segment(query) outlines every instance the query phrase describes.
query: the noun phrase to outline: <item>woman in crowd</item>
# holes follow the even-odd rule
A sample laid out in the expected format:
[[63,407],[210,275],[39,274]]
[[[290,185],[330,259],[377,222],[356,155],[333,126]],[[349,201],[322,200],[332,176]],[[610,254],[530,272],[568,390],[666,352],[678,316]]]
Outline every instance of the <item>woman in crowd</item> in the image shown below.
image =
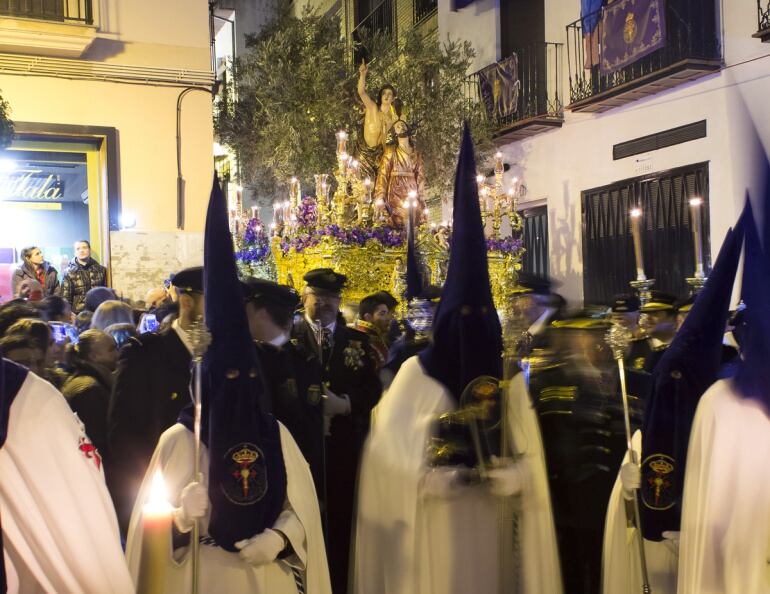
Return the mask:
[[117,300],[108,300],[99,305],[95,311],[89,327],[103,330],[114,324],[134,324],[133,310],[129,305]]
[[45,298],[38,303],[37,306],[42,318],[48,322],[59,322],[71,324],[73,321],[73,316],[70,304],[58,295],[53,295]]
[[59,294],[60,285],[57,270],[46,261],[40,248],[36,246],[30,246],[21,250],[22,264],[14,271],[12,284],[14,296],[18,296],[20,287],[24,280],[35,280],[40,283],[43,289],[43,297],[47,296]]
[[72,369],[72,374],[63,386],[62,391],[72,409],[84,424],[88,435],[103,457],[107,450],[107,413],[113,382],[113,373],[117,364],[118,352],[116,342],[106,333],[97,329],[91,329],[82,333],[77,344],[67,345],[67,362]]

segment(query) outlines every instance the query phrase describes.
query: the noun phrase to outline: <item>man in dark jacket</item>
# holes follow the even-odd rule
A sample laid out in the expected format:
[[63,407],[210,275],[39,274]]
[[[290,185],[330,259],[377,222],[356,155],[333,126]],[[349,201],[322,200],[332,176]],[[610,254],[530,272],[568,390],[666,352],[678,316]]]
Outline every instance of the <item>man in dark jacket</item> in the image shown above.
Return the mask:
[[181,409],[190,402],[189,386],[191,373],[192,347],[188,334],[191,325],[196,318],[203,315],[204,307],[202,266],[180,271],[173,280],[179,297],[180,314],[169,329],[157,334],[149,333],[137,338],[131,338],[121,350],[108,416],[108,429],[109,459],[105,461],[107,483],[114,501],[122,534],[126,534],[136,495],[160,435],[176,422]]
[[59,294],[60,288],[57,270],[48,262],[44,260],[43,254],[40,248],[36,246],[31,246],[21,250],[22,264],[13,272],[12,284],[13,296],[18,298],[20,287],[25,280],[34,280],[40,283],[43,289],[43,297]]
[[326,442],[327,545],[333,592],[343,594],[347,591],[348,564],[355,486],[361,449],[369,429],[370,412],[381,396],[381,386],[376,372],[373,354],[366,335],[347,326],[339,310],[342,289],[348,278],[328,268],[311,270],[303,277],[307,284],[303,292],[304,318],[294,328],[294,336],[308,351],[320,354],[325,389],[324,412],[329,429]]
[[310,467],[319,500],[323,504],[323,414],[322,399],[323,389],[320,363],[315,353],[290,338],[293,315],[299,304],[299,296],[293,288],[262,279],[250,278],[245,280],[246,310],[251,335],[254,340],[268,390],[271,412],[291,433]]
[[106,286],[106,268],[91,257],[91,245],[86,239],[75,242],[75,258],[69,265],[62,282],[61,296],[71,304],[73,312],[78,315],[84,308],[86,295],[91,288],[98,286]]

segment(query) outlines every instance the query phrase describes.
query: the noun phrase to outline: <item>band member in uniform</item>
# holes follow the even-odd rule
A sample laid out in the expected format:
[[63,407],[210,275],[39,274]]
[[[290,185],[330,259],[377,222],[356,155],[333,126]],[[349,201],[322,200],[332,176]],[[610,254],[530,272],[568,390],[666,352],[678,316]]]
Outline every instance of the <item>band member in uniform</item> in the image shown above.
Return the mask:
[[648,343],[651,352],[645,359],[642,369],[650,374],[675,336],[677,328],[677,313],[675,307],[676,298],[672,295],[659,291],[652,291],[651,299],[640,308],[640,326],[648,337]]
[[253,278],[243,280],[245,290],[246,310],[250,331],[266,381],[272,414],[289,430],[310,466],[319,499],[323,503],[323,455],[324,451],[322,394],[323,388],[320,363],[316,354],[290,338],[294,313],[300,302],[297,292],[290,287],[266,280]]
[[203,267],[183,269],[175,275],[173,283],[179,300],[179,316],[168,329],[157,334],[145,334],[129,340],[121,351],[108,414],[108,440],[111,455],[105,463],[108,485],[116,506],[122,534],[126,533],[136,494],[160,435],[175,422],[180,412],[190,401],[189,390],[192,355],[188,332],[193,321],[203,315]]
[[305,349],[319,353],[325,387],[324,412],[329,428],[326,444],[326,503],[328,527],[327,539],[333,591],[337,594],[344,594],[347,590],[351,527],[354,510],[354,495],[361,448],[368,432],[371,410],[379,400],[381,388],[374,364],[374,357],[366,335],[345,325],[344,319],[339,311],[342,290],[348,278],[328,268],[310,270],[304,277],[306,284],[303,294],[304,317],[294,328],[294,336]]
[[387,335],[393,320],[393,309],[396,305],[390,305],[395,299],[387,292],[380,292],[365,296],[359,304],[358,318],[353,327],[367,335],[375,357],[378,372],[388,360],[389,348],[387,341]]

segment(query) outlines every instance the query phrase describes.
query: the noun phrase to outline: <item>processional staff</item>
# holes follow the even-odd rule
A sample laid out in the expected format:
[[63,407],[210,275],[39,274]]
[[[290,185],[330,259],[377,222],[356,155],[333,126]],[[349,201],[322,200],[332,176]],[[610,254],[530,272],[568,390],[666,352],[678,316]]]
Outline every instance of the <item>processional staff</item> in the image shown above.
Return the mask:
[[[632,439],[629,407],[624,364],[624,359],[633,336],[630,331],[620,324],[614,324],[605,337],[606,342],[610,347],[618,366],[623,407],[627,448],[631,462],[638,465],[637,455],[632,445]],[[642,581],[642,593],[651,594],[640,518],[638,488],[634,488],[633,493],[633,508],[639,552]]]
[[[188,333],[192,347],[193,354],[194,376],[193,404],[194,408],[194,480],[199,483],[203,481],[200,467],[201,453],[201,424],[202,402],[202,368],[203,358],[207,349],[211,342],[211,336],[201,316],[197,316],[193,322]],[[195,519],[192,531],[192,594],[198,594],[200,581],[200,519]]]

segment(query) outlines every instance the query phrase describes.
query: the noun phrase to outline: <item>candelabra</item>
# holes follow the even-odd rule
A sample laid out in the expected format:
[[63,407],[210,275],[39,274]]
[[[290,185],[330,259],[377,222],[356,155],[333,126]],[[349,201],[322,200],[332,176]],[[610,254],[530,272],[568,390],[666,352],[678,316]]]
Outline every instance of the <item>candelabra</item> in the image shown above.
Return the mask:
[[703,201],[700,197],[694,197],[689,200],[691,226],[693,233],[694,250],[695,260],[695,269],[693,277],[686,278],[686,282],[690,286],[693,293],[697,293],[705,284],[707,279],[705,275],[704,260],[702,241],[702,229],[701,208]]
[[316,189],[316,198],[317,220],[319,227],[328,224],[329,220],[328,197],[329,188],[327,180],[328,178],[328,174],[315,174],[314,176]]

